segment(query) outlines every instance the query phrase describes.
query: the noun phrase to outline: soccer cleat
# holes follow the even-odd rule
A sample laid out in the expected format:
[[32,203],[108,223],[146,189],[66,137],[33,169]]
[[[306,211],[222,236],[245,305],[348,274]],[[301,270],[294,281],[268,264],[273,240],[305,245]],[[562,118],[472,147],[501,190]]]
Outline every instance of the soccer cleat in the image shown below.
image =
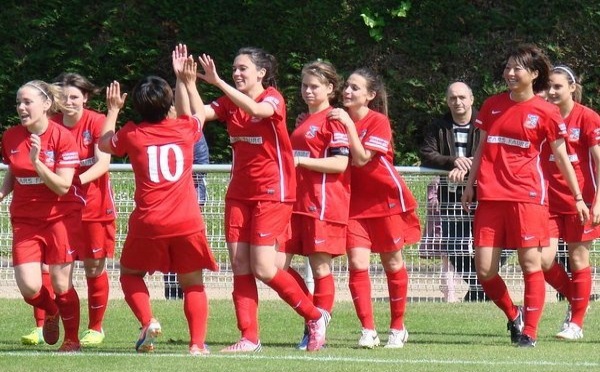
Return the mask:
[[154,348],[154,344],[157,338],[162,332],[160,324],[154,319],[147,325],[142,328],[139,338],[136,344],[135,348],[137,352],[144,353],[153,352]]
[[516,344],[517,347],[527,348],[531,348],[536,346],[536,340],[525,334],[521,334]]
[[197,344],[194,344],[189,347],[189,354],[192,356],[204,356],[210,354],[210,352],[206,344],[205,343],[201,349]]
[[68,339],[64,340],[62,344],[58,350],[58,352],[65,353],[72,353],[81,352],[81,346],[79,342]]
[[560,332],[556,334],[556,338],[568,340],[575,340],[583,338],[583,332],[581,328],[576,324],[572,322],[569,322],[568,326],[563,330]]
[[358,342],[358,346],[362,348],[372,349],[376,346],[380,346],[380,340],[376,331],[374,330],[363,328],[361,332],[361,336]]
[[85,331],[84,331],[80,340],[81,345],[84,346],[91,346],[98,345],[102,343],[105,337],[103,330],[99,332],[95,330],[89,329]]
[[511,342],[514,343],[518,343],[522,332],[524,327],[522,307],[518,305],[518,313],[517,317],[513,320],[507,323],[507,328],[510,332]]
[[43,335],[42,327],[36,327],[28,334],[21,337],[21,343],[24,345],[40,345],[45,343]]
[[403,348],[404,344],[408,341],[408,332],[405,326],[402,330],[390,329],[389,336],[388,340],[384,348]]
[[309,334],[309,329],[308,324],[305,324],[304,329],[303,336],[301,340],[296,347],[297,350],[301,350],[303,351],[307,350]]
[[53,345],[57,343],[60,335],[60,330],[59,328],[60,316],[58,312],[54,315],[50,315],[46,314],[44,323],[42,331],[43,338],[48,345]]
[[254,343],[249,340],[245,338],[241,338],[238,342],[225,348],[220,351],[226,353],[237,353],[254,352],[258,352],[262,351],[262,346],[259,339],[258,343]]
[[330,314],[326,311],[322,309],[318,309],[321,313],[321,317],[316,320],[312,320],[308,322],[309,330],[309,337],[307,347],[307,351],[317,351],[321,349],[325,344],[326,340],[326,330],[331,318]]

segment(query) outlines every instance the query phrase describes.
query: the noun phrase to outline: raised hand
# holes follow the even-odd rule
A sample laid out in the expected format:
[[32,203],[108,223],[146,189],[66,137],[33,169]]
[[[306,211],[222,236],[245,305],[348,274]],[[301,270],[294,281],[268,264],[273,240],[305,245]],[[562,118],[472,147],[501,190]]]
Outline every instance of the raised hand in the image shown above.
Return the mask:
[[205,73],[198,73],[197,75],[199,78],[212,85],[216,85],[220,79],[217,73],[216,67],[214,61],[209,55],[203,54],[199,57],[199,61]]
[[30,161],[34,164],[39,160],[39,156],[41,149],[41,140],[39,136],[35,134],[31,134],[30,137],[31,148],[29,153]]
[[179,75],[183,70],[184,64],[187,58],[188,58],[187,53],[187,45],[179,43],[181,44],[176,45],[172,53],[172,60],[173,70],[176,76],[179,77]]
[[346,110],[339,108],[335,108],[330,111],[327,115],[330,119],[340,121],[346,128],[350,127],[354,127],[354,122],[350,117]]
[[178,76],[182,83],[187,84],[193,84],[196,82],[197,74],[197,64],[191,55],[185,59],[182,69]]
[[121,95],[120,89],[120,85],[118,81],[114,81],[107,87],[106,96],[106,102],[108,111],[115,110],[120,110],[124,105],[127,96],[127,92]]

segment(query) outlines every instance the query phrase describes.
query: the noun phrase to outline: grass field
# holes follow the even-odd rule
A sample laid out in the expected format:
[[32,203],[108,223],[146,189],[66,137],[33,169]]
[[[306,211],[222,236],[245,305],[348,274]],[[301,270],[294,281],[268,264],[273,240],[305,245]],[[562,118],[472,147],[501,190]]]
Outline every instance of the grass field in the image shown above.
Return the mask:
[[[260,308],[261,336],[264,348],[262,353],[239,355],[223,355],[217,351],[238,339],[231,301],[212,301],[207,342],[213,354],[207,357],[192,357],[187,355],[187,328],[183,317],[181,301],[154,301],[154,311],[164,330],[154,355],[135,354],[133,346],[138,334],[138,326],[126,304],[120,300],[111,301],[105,324],[106,339],[104,344],[95,348],[87,348],[81,354],[64,355],[55,353],[57,346],[24,347],[18,340],[32,325],[31,309],[21,300],[1,299],[0,304],[2,323],[0,334],[0,371],[168,371],[186,371],[192,369],[206,371],[412,371],[543,371],[600,370],[600,313],[593,302],[588,315],[584,339],[577,342],[558,341],[553,337],[564,315],[565,303],[548,304],[541,324],[537,347],[533,349],[518,349],[510,345],[504,317],[492,303],[414,303],[409,304],[406,322],[410,335],[408,343],[403,349],[389,350],[380,347],[374,350],[363,350],[356,348],[360,328],[351,303],[347,302],[337,303],[328,333],[328,348],[319,352],[311,353],[296,351],[293,347],[300,337],[302,325],[295,313],[280,301],[263,301]],[[378,301],[375,305],[376,320],[379,325],[382,342],[387,340],[388,304]]]

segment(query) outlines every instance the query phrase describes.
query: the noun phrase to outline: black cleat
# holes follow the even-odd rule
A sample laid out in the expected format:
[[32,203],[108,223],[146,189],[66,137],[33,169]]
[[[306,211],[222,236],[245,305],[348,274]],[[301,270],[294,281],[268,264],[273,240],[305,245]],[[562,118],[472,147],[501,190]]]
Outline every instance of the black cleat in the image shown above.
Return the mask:
[[536,346],[536,340],[525,334],[521,334],[516,345],[517,347],[526,348],[531,348]]
[[[518,313],[517,317],[513,320],[507,323],[507,330],[510,330],[511,342],[514,344],[518,343],[520,340],[524,326],[522,307],[518,305]],[[535,345],[535,340],[534,343]]]

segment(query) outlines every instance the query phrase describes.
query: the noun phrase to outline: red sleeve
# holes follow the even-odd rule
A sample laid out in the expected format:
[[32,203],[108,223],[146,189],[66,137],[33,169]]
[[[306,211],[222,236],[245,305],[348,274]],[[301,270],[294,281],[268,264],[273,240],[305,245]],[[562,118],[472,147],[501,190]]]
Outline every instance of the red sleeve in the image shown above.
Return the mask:
[[600,144],[600,116],[594,111],[590,109],[585,109],[584,126],[582,135],[583,135],[587,144],[588,148]]
[[210,105],[213,109],[214,110],[218,120],[222,122],[226,122],[229,116],[228,109],[229,104],[228,104],[230,100],[225,96],[223,96],[212,102],[211,103]]
[[111,152],[115,155],[119,157],[123,157],[127,154],[128,146],[128,138],[127,134],[131,131],[132,127],[135,127],[135,124],[131,122],[127,122],[120,130],[115,133],[111,139],[110,144]]
[[274,111],[272,118],[278,120],[284,120],[286,112],[285,114],[286,107],[284,99],[278,91],[272,88],[269,93],[263,98],[261,102],[265,102],[270,104],[273,107]]
[[568,137],[567,127],[563,119],[557,106],[553,105],[553,106],[547,118],[548,122],[546,129],[546,137],[548,138],[549,142],[553,142],[559,139]]
[[391,139],[392,139],[391,126],[388,119],[384,115],[380,115],[369,125],[363,140],[363,146],[367,149],[381,153],[385,155],[389,150]]
[[336,120],[327,120],[327,123],[332,136],[329,146],[337,148],[342,147],[349,147],[349,142],[346,128],[343,124]]
[[77,168],[80,163],[78,152],[78,148],[76,144],[75,139],[71,133],[65,130],[61,134],[60,141],[58,145],[58,152],[57,157],[58,161],[56,165],[57,168]]

